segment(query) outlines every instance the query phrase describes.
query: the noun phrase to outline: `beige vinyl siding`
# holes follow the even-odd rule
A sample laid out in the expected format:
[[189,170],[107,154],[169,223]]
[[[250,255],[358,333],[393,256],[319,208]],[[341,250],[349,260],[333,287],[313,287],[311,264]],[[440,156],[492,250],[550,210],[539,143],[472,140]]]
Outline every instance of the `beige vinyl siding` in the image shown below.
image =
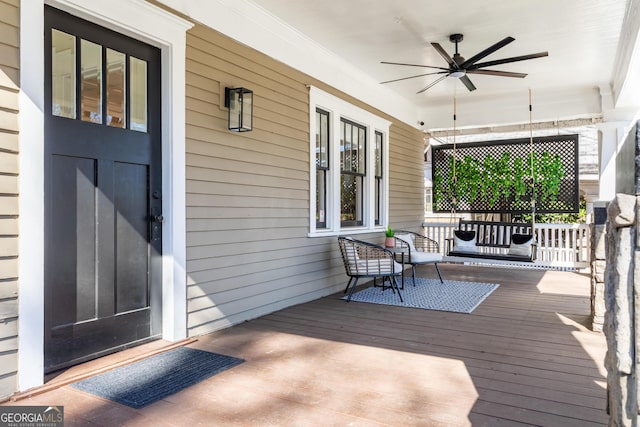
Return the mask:
[[[197,335],[226,327],[292,305],[333,293],[344,288],[346,280],[335,237],[309,238],[309,98],[307,85],[313,85],[394,122],[390,130],[391,220],[416,227],[423,220],[422,133],[280,63],[201,25],[196,25],[187,35],[186,90],[187,286],[189,335]],[[225,86],[249,88],[254,91],[254,131],[235,134],[227,130],[227,111],[223,104]],[[358,235],[358,238],[382,241],[383,234]]]
[[389,185],[390,194],[389,211],[392,226],[399,229],[408,229],[419,231],[420,225],[424,217],[424,167],[423,163],[424,153],[424,135],[420,130],[407,126],[393,125],[390,130]]
[[17,305],[18,279],[18,151],[19,47],[19,0],[0,0],[0,397],[6,397],[17,390],[17,322],[18,310]]

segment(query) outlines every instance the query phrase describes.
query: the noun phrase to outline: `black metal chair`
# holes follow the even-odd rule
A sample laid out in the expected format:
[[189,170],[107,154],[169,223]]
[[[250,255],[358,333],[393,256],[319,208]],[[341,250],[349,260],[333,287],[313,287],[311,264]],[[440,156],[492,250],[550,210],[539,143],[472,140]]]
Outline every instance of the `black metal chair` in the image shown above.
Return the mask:
[[[409,264],[412,270],[413,283],[415,287],[416,275],[416,265],[434,264],[441,283],[444,283],[437,263],[442,261],[443,257],[439,250],[439,243],[417,232],[402,230],[396,230],[394,235],[396,248],[396,255],[403,257],[404,264]],[[402,250],[397,251],[398,247]]]
[[390,286],[393,292],[397,290],[401,301],[403,300],[395,277],[402,275],[402,265],[395,261],[393,253],[381,246],[347,237],[339,236],[338,241],[346,272],[349,277],[349,281],[343,293],[349,292],[347,303],[351,300],[352,295],[359,279],[362,278],[371,278],[375,281],[376,278],[382,278],[384,287],[385,280],[389,280]]

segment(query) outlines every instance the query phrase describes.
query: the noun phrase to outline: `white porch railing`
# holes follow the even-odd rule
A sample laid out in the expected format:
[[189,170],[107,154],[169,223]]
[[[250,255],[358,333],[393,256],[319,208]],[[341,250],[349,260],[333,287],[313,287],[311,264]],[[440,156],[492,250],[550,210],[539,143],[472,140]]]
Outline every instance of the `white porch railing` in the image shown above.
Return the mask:
[[[536,223],[534,232],[537,245],[537,259],[533,266],[558,269],[581,269],[590,268],[591,241],[589,224],[556,224]],[[446,244],[445,240],[451,237],[453,232],[457,227],[457,222],[450,223],[446,222],[435,223],[425,222],[423,228],[426,236],[438,242],[441,251],[444,255]]]

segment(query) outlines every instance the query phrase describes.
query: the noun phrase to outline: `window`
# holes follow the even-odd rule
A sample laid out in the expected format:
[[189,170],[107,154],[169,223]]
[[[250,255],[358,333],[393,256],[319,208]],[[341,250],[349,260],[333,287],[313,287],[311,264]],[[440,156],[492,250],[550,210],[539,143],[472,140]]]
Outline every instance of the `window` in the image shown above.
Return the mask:
[[383,229],[388,217],[388,188],[387,159],[389,122],[349,103],[311,86],[310,91],[310,112],[311,158],[310,191],[316,196],[311,198],[310,215],[310,236],[365,232]]
[[433,213],[432,192],[432,188],[430,187],[425,187],[425,213]]
[[376,130],[375,135],[375,170],[374,174],[375,182],[374,194],[375,210],[375,225],[380,225],[381,223],[383,202],[382,197],[383,193],[383,145],[384,137],[382,133]]
[[326,228],[327,187],[329,168],[329,113],[320,109],[316,109],[316,145],[315,149],[316,181],[316,228]]
[[365,159],[366,147],[366,127],[349,121],[345,119],[341,119],[340,124],[340,143],[341,203],[340,213],[342,226],[348,226],[363,225],[364,180],[366,176],[366,163]]

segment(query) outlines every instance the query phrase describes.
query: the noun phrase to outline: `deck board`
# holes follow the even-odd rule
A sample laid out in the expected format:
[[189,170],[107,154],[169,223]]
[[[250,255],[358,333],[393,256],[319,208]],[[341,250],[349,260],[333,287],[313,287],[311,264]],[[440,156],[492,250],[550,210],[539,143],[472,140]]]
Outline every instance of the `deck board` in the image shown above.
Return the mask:
[[[270,425],[519,426],[601,426],[607,424],[604,361],[606,346],[604,335],[588,330],[590,279],[586,275],[566,272],[510,269],[445,264],[440,267],[445,279],[500,283],[500,287],[471,314],[454,313],[340,301],[341,293],[285,309],[200,338],[191,346],[246,359],[243,364],[139,411],[120,407],[67,387],[32,398],[24,404],[68,403],[65,415],[72,425],[87,421],[101,425],[90,413],[97,406],[110,416],[101,419],[107,426],[110,419],[129,425],[183,425],[207,418],[209,425]],[[419,266],[418,275],[434,278],[432,266]]]

